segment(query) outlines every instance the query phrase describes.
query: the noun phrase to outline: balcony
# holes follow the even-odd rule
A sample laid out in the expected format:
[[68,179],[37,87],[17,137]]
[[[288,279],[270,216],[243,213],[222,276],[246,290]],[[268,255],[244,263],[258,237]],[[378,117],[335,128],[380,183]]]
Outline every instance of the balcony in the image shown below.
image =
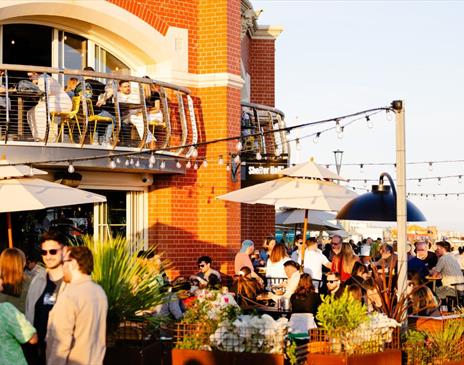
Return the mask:
[[[102,169],[110,167],[116,171],[160,172],[149,158],[153,150],[164,172],[182,173],[183,169],[178,167],[177,161],[184,158],[189,149],[175,147],[197,143],[198,129],[193,102],[188,89],[178,86],[149,79],[118,74],[108,74],[95,72],[32,66],[0,64],[0,68],[3,72],[0,83],[0,153],[17,162],[28,162],[41,161],[36,166],[64,167],[68,165],[67,158],[75,160],[74,165],[86,169]],[[126,156],[118,158],[110,166],[111,156],[117,154]],[[49,163],[58,160],[62,162]]]

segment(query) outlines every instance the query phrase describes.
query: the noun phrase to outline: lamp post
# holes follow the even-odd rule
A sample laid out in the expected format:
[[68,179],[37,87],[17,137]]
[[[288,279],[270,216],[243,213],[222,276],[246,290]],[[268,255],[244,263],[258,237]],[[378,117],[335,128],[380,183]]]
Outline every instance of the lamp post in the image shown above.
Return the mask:
[[345,152],[338,149],[335,151],[333,151],[335,160],[336,170],[338,175],[340,175],[341,168],[343,155],[343,153]]

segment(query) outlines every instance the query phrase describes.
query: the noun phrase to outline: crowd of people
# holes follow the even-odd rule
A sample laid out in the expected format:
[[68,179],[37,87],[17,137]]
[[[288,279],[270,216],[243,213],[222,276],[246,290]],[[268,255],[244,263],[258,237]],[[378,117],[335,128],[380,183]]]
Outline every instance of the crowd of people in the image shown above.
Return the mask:
[[5,249],[0,256],[0,364],[28,364],[39,365],[80,364],[102,364],[106,347],[106,320],[108,303],[103,289],[90,278],[93,268],[93,255],[87,247],[80,246],[66,247],[66,238],[60,232],[45,232],[41,238],[39,245],[44,265],[43,269],[26,261],[24,253],[16,248]]

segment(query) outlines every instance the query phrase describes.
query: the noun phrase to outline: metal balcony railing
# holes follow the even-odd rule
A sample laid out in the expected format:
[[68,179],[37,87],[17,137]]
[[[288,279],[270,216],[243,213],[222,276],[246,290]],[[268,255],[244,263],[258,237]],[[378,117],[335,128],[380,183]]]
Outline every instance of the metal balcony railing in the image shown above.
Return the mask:
[[169,149],[170,147],[197,143],[197,125],[193,102],[188,89],[178,86],[150,79],[117,74],[108,74],[95,72],[32,66],[0,64],[0,144],[32,143],[47,146],[62,146],[78,148],[164,150],[173,155],[183,155],[188,152],[185,148]]
[[284,119],[285,116],[283,112],[275,108],[264,105],[242,102],[241,127],[241,131],[243,143],[242,159],[246,161],[257,161],[257,156],[261,156],[263,161],[286,162],[289,158],[289,152],[287,140],[287,132],[283,130],[286,127]]

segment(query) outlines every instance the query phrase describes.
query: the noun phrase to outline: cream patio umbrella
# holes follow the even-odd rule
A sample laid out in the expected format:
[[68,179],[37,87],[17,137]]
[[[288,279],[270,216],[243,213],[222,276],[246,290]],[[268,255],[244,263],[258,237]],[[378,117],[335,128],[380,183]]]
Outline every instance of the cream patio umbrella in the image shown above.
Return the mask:
[[0,213],[7,213],[8,239],[9,247],[13,247],[11,216],[11,212],[35,210],[61,206],[91,203],[97,203],[106,202],[106,197],[93,193],[33,177],[31,175],[47,174],[47,172],[42,170],[34,169],[24,165],[10,166],[10,161],[2,160],[0,164]]
[[[339,224],[335,223],[335,214],[322,211],[312,210],[308,210],[308,229],[310,230],[325,231],[323,230],[334,231],[344,229]],[[276,225],[289,226],[295,225],[299,225],[304,223],[305,211],[304,209],[288,209],[276,213],[275,217],[275,221]]]
[[[272,205],[278,208],[288,208],[305,209],[303,232],[303,236],[305,239],[308,222],[308,210],[337,211],[348,202],[357,196],[357,194],[336,182],[344,179],[331,171],[317,164],[312,159],[305,163],[296,165],[281,171],[284,176],[280,178],[234,191],[217,197],[219,199],[243,203]],[[302,255],[304,259],[304,250]]]

